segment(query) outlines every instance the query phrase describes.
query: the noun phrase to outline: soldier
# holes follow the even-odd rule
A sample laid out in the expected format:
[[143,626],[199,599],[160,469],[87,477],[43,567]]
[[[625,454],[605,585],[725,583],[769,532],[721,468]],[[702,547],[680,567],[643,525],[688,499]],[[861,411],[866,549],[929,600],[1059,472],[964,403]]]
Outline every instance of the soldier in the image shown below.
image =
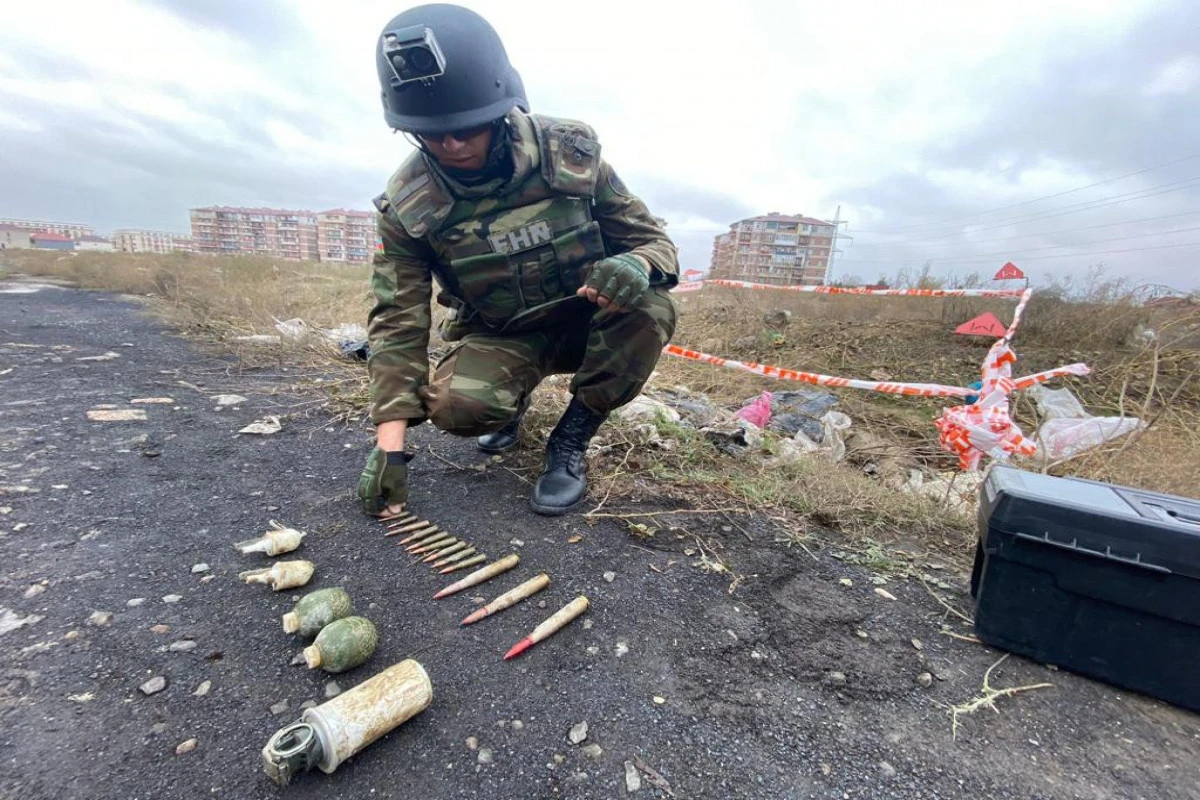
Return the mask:
[[[356,490],[366,514],[397,513],[408,498],[405,431],[427,420],[446,432],[477,437],[484,452],[499,452],[513,446],[533,389],[549,374],[572,374],[571,401],[547,440],[542,472],[533,489],[530,505],[540,514],[558,515],[577,507],[587,493],[586,447],[610,413],[638,396],[675,329],[676,315],[669,291],[678,281],[677,250],[656,219],[602,158],[596,132],[582,121],[531,114],[522,83],[493,27],[476,13],[451,4],[414,7],[391,20],[382,32],[376,51],[385,120],[390,127],[410,135],[417,149],[396,171],[375,203],[383,249],[375,255],[372,285],[375,303],[368,316],[371,417],[377,437]],[[438,334],[453,345],[429,376],[430,301],[435,279],[440,289],[435,300],[449,310]]]

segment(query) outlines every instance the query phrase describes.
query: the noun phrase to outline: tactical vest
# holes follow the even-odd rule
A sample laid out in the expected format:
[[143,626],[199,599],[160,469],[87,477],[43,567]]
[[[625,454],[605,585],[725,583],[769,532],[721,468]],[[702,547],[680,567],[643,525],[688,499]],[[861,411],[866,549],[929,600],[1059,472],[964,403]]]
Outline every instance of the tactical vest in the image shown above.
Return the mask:
[[414,158],[388,187],[387,199],[407,234],[428,243],[437,258],[432,270],[444,292],[438,299],[457,313],[457,319],[442,336],[451,339],[480,326],[491,332],[527,330],[558,318],[578,301],[574,293],[583,283],[591,264],[607,255],[598,223],[593,219],[592,206],[600,163],[600,146],[591,127],[575,121],[531,115],[513,125],[518,176],[523,165],[527,174],[499,193],[480,198],[455,198],[439,175],[429,169],[423,158]]

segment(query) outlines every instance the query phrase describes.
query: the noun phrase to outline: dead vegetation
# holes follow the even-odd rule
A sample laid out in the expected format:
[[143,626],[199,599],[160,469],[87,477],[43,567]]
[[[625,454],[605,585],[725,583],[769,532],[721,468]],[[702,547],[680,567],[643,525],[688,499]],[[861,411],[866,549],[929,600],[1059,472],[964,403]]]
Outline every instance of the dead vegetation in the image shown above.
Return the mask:
[[[972,514],[900,488],[913,469],[929,475],[953,473],[955,461],[939,448],[933,420],[949,402],[842,390],[838,408],[854,419],[843,463],[813,458],[785,464],[771,459],[785,437],[766,431],[760,458],[732,458],[698,430],[661,419],[651,426],[616,422],[602,429],[592,469],[599,512],[659,501],[699,510],[732,507],[761,512],[778,525],[781,537],[804,544],[818,531],[837,531],[844,541],[941,553],[961,561],[968,557],[975,528]],[[1085,293],[1079,286],[1059,286],[1035,294],[1015,343],[1021,375],[1080,360],[1092,366],[1092,375],[1054,382],[1072,388],[1091,414],[1135,416],[1149,425],[1098,450],[1046,467],[1050,472],[1107,480],[1170,493],[1190,494],[1200,479],[1200,309],[1195,305],[1152,311],[1110,282]],[[233,352],[247,365],[300,364],[312,367],[307,383],[321,388],[327,409],[363,427],[367,395],[365,369],[316,336],[269,346],[238,341],[239,336],[276,333],[275,322],[299,317],[314,328],[364,322],[370,305],[369,268],[230,257],[7,251],[0,257],[0,270],[72,280],[83,287],[135,295],[185,335]],[[1014,304],[996,300],[834,297],[714,288],[679,296],[678,344],[727,357],[849,377],[966,385],[976,379],[990,340],[955,336],[954,326],[988,309],[1007,322]],[[735,409],[761,392],[799,388],[745,373],[663,357],[653,387],[681,385],[726,409]],[[541,443],[567,401],[566,381],[553,379],[540,389],[522,435],[528,447],[504,458],[503,468],[529,482],[540,468]],[[1014,400],[1014,417],[1028,434],[1036,430],[1039,420],[1030,397],[1019,393]],[[636,519],[653,536],[656,518]]]

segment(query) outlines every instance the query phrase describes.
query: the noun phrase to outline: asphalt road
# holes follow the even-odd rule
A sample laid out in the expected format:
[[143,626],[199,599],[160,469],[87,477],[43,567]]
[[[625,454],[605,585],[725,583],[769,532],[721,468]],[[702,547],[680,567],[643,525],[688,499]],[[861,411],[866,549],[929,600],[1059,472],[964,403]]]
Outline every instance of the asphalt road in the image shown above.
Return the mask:
[[[240,798],[614,798],[628,796],[625,762],[640,759],[663,780],[640,771],[639,796],[705,798],[1200,798],[1200,718],[1177,709],[1013,657],[992,673],[996,687],[1051,683],[964,718],[952,739],[949,706],[977,697],[984,670],[1003,654],[940,634],[947,615],[918,584],[890,581],[882,598],[866,570],[775,543],[769,519],[691,515],[661,516],[654,538],[638,541],[612,519],[542,518],[529,511],[526,483],[464,442],[423,426],[413,433],[413,511],[496,556],[519,552],[521,567],[479,589],[434,602],[431,595],[447,581],[410,562],[353,503],[352,489],[371,439],[367,429],[336,424],[308,398],[278,391],[297,376],[283,368],[249,371],[174,336],[129,302],[111,295],[0,283],[0,798]],[[424,664],[434,684],[432,706],[328,775],[312,772],[281,790],[262,771],[260,751],[273,731],[295,718],[306,701],[323,702],[330,679],[347,689],[409,655]],[[282,632],[278,619],[305,590],[342,585],[380,632],[379,650],[360,668],[335,676],[289,663],[304,643]],[[263,533],[272,519],[309,533],[295,557],[313,560],[317,573],[305,589],[281,592],[241,583],[236,574],[273,560],[237,554],[231,543]],[[512,663],[500,656],[545,616],[579,593],[591,598],[590,611]],[[466,629],[456,624],[472,607],[542,570],[552,585],[534,599]],[[745,579],[731,595],[728,576],[698,568],[697,538],[723,553]],[[145,411],[142,421],[94,422],[86,412],[104,405]],[[269,437],[236,433],[240,427],[271,414],[282,415],[283,429]],[[962,576],[949,576],[954,601],[967,608]],[[148,696],[137,687],[159,675],[166,689]],[[241,394],[246,402],[219,410],[214,397]],[[567,731],[587,721],[587,740],[573,745]],[[177,756],[177,745],[195,739],[195,749]]]

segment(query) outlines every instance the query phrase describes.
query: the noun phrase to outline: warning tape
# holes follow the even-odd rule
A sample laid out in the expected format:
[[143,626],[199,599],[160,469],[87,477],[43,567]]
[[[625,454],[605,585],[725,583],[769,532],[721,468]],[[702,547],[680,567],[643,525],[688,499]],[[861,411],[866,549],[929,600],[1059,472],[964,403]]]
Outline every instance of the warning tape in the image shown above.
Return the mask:
[[1011,373],[1016,356],[1010,345],[1033,291],[1027,288],[1014,292],[1020,299],[1005,335],[992,345],[982,366],[981,388],[975,389],[936,384],[872,381],[825,375],[775,366],[729,359],[669,344],[661,352],[676,357],[748,372],[766,377],[834,388],[847,388],[910,396],[977,398],[973,403],[945,408],[934,422],[939,430],[939,443],[943,449],[958,456],[960,468],[967,472],[977,470],[983,455],[1003,460],[1014,454],[1033,455],[1036,447],[1012,420],[1009,407],[1009,394],[1044,383],[1056,377],[1088,375],[1091,370],[1085,363],[1074,363],[1013,380]]
[[762,290],[774,290],[807,293],[837,295],[858,295],[903,296],[934,298],[943,297],[1019,298],[1027,290],[975,289],[890,289],[859,287],[776,285],[724,279],[710,279],[696,283],[729,287]]

